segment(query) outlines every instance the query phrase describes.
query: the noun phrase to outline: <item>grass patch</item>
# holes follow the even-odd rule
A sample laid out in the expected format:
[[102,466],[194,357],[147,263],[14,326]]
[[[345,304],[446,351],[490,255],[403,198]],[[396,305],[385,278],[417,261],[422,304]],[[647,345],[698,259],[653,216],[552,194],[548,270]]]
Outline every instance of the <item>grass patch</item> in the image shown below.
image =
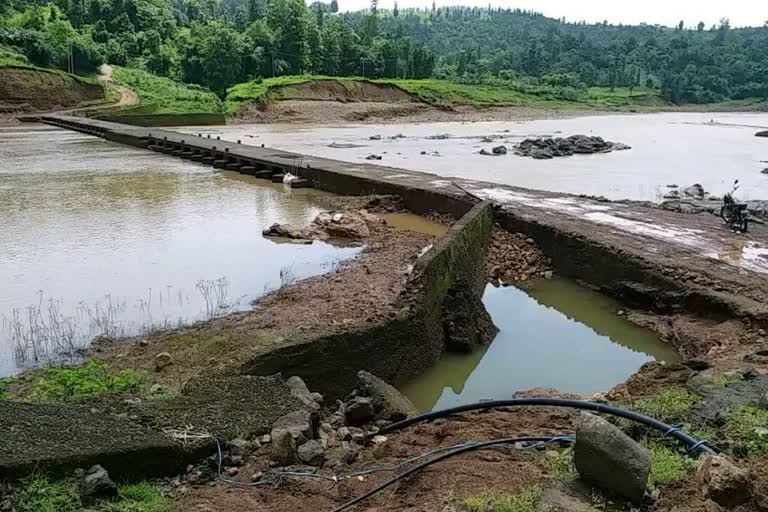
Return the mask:
[[573,448],[569,447],[561,451],[550,451],[545,454],[545,466],[554,478],[561,481],[570,481],[574,480],[578,477],[578,473],[574,463],[573,454]]
[[737,444],[736,451],[749,457],[758,457],[768,454],[768,411],[759,407],[746,405],[734,408],[728,415],[725,427],[725,435]]
[[131,369],[124,369],[114,373],[104,362],[91,361],[78,367],[47,368],[35,370],[31,373],[32,381],[28,398],[32,400],[51,401],[65,401],[77,398],[120,392],[137,392],[146,380],[146,376],[144,372]]
[[654,441],[643,443],[652,451],[652,464],[648,482],[649,486],[655,488],[662,487],[686,477],[692,473],[696,466],[696,462],[691,458],[672,449],[660,442]]
[[10,388],[15,381],[16,381],[16,377],[12,376],[7,377],[0,377],[0,399],[8,399],[13,397],[10,391]]
[[637,411],[672,425],[686,425],[690,423],[691,407],[700,401],[700,397],[681,388],[670,387],[663,389],[655,396],[640,400],[635,403],[632,408]]
[[541,496],[541,489],[537,487],[532,487],[525,489],[516,495],[501,495],[503,494],[491,495],[488,494],[476,496],[470,496],[463,499],[462,506],[463,510],[467,512],[531,512],[537,509]]
[[21,66],[25,66],[29,65],[28,60],[23,54],[17,52],[8,46],[0,45],[0,66],[11,66],[16,65]]
[[[76,482],[70,479],[58,481],[53,481],[39,472],[22,481],[15,504],[17,512],[78,512],[85,509],[80,499],[78,486]],[[88,509],[101,512],[171,512],[173,507],[170,500],[162,496],[158,488],[147,481],[134,484],[122,486],[118,488],[119,500],[112,502],[101,502]]]
[[113,66],[113,80],[118,84],[131,89],[136,92],[139,98],[139,105],[110,113],[115,115],[142,114],[174,114],[223,112],[223,105],[221,100],[211,91],[196,85],[183,84],[167,78],[157,76],[142,70]]

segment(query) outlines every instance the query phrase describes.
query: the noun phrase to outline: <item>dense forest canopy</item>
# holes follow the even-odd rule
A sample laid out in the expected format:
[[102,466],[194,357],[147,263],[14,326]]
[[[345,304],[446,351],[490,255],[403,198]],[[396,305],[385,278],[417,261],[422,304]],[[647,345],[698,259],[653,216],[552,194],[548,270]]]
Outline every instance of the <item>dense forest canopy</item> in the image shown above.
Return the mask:
[[337,2],[305,4],[303,0],[40,0],[6,0],[0,4],[0,47],[22,53],[32,64],[90,74],[102,62],[143,69],[159,75],[204,86],[222,94],[235,83],[262,77],[308,73],[376,78],[443,78],[468,83],[499,83],[525,81],[561,88],[565,97],[589,86],[655,87],[675,103],[698,103],[747,98],[768,98],[768,27],[733,29],[725,18],[715,27],[667,27],[569,23],[522,10],[458,7],[380,11],[375,0],[367,12],[339,13]]

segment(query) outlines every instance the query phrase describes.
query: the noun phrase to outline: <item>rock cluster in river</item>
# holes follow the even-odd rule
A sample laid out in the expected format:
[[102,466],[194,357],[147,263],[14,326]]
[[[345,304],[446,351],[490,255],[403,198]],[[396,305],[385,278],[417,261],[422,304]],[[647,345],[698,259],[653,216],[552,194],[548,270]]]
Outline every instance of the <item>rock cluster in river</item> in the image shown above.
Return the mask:
[[262,232],[264,236],[278,237],[301,241],[326,240],[333,238],[364,239],[370,236],[370,230],[376,226],[384,224],[384,220],[364,209],[357,211],[351,211],[319,214],[309,226],[299,227],[286,224],[274,224]]
[[768,137],[768,130],[764,130],[766,131],[761,131],[756,133],[756,136],[759,137]]
[[531,157],[535,159],[548,159],[569,156],[576,154],[583,154],[606,153],[617,150],[626,150],[632,148],[625,144],[607,141],[597,136],[573,135],[565,138],[545,138],[527,139],[513,147],[514,153],[520,156]]

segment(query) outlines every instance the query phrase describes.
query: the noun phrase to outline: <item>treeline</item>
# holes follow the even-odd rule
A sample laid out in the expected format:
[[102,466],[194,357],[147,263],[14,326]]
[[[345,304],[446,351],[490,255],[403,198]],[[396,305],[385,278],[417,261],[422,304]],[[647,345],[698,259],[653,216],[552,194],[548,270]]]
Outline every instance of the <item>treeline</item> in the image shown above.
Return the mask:
[[307,73],[347,76],[422,78],[431,76],[435,63],[434,54],[422,44],[415,44],[402,32],[384,33],[378,29],[379,14],[373,11],[359,24],[352,24],[347,17],[338,15],[335,0],[328,4],[318,3],[308,6],[301,0],[54,0],[14,0],[0,15],[0,44],[19,50],[35,65],[56,67],[80,73],[90,73],[103,62],[147,70],[155,74],[205,86],[221,94],[231,85],[254,78]]
[[733,29],[725,18],[717,26],[667,27],[571,23],[520,10],[459,7],[379,11],[375,0],[368,11],[339,14],[337,2],[307,4],[299,0],[36,0],[7,0],[0,5],[0,44],[21,52],[34,64],[89,73],[102,61],[140,69],[209,88],[221,94],[233,84],[255,78],[308,73],[377,78],[443,78],[466,83],[492,83],[558,90],[561,97],[576,96],[591,86],[634,88],[640,86],[656,89],[676,103],[701,103],[754,97],[768,99],[768,27]]
[[[768,99],[768,24],[759,28],[732,29],[726,18],[711,28],[701,23],[687,28],[682,21],[676,28],[645,25],[631,26],[600,24],[570,23],[519,10],[450,7],[427,10],[407,10],[385,18],[381,24],[384,31],[402,30],[417,43],[424,44],[440,55],[433,75],[460,81],[483,81],[494,78],[550,77],[549,81],[565,81],[570,86],[636,87],[643,86],[658,89],[676,103],[700,103],[756,97]],[[359,24],[363,15],[357,14]]]

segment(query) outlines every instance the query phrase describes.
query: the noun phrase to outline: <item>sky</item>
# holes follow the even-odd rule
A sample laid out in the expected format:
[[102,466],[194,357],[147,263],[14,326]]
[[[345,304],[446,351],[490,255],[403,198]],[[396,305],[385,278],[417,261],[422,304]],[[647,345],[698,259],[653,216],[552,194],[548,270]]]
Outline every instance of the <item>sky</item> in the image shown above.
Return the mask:
[[[635,24],[644,23],[674,26],[683,20],[687,26],[693,27],[700,21],[704,21],[707,27],[717,23],[722,17],[729,17],[732,27],[747,26],[762,26],[768,18],[768,0],[730,0],[726,2],[709,0],[644,0],[640,1],[622,0],[490,0],[493,7],[518,8],[540,12],[550,17],[557,18],[565,17],[568,22],[576,21],[601,22],[605,20],[613,24]],[[437,6],[462,5],[487,7],[489,0],[436,0]],[[338,0],[340,9],[345,11],[365,9],[369,6],[370,0]],[[399,7],[430,7],[433,0],[398,0]],[[383,9],[392,9],[395,0],[379,0],[379,7]]]

